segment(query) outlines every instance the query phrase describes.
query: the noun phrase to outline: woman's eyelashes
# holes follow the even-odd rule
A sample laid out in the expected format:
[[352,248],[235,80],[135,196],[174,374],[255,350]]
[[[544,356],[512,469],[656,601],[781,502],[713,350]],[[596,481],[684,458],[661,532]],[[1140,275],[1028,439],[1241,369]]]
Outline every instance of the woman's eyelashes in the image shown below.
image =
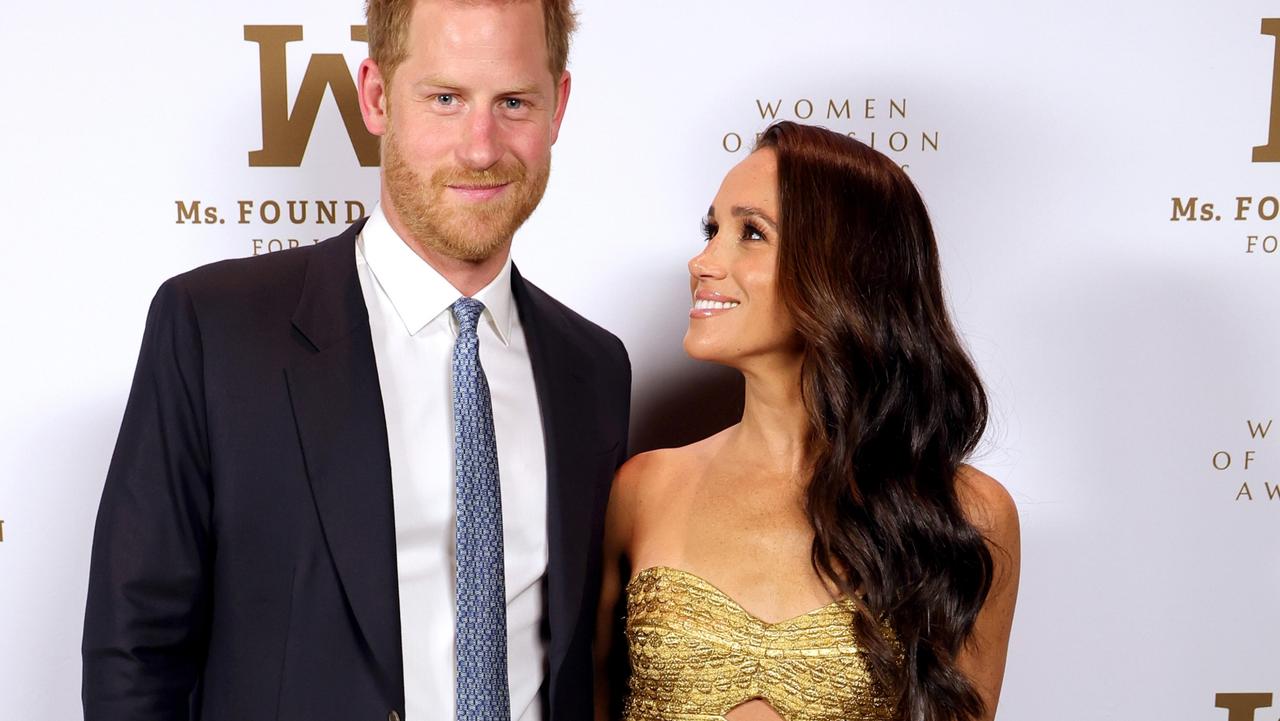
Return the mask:
[[[739,239],[743,241],[767,241],[768,239],[764,231],[752,221],[747,221],[742,224]],[[704,240],[709,241],[716,236],[719,231],[719,226],[715,221],[705,218],[701,222],[701,229]]]

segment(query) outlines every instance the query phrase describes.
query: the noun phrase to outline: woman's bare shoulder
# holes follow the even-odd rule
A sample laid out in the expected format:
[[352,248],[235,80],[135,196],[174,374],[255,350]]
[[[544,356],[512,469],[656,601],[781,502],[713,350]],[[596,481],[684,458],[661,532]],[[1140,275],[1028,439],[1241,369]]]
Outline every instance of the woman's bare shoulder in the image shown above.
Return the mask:
[[957,494],[965,514],[984,536],[999,546],[1016,545],[1019,535],[1019,521],[1017,507],[1012,497],[1003,484],[980,470],[968,465],[962,465],[957,473],[956,482]]
[[642,491],[644,486],[660,481],[667,474],[672,461],[671,456],[674,449],[657,449],[636,454],[624,463],[615,473],[613,494],[618,495],[633,495]]
[[609,499],[606,523],[606,550],[621,555],[628,555],[632,552],[631,544],[637,528],[647,528],[651,509],[664,507],[671,478],[677,477],[680,460],[679,449],[659,449],[636,454],[623,464],[615,473]]
[[613,495],[614,499],[631,507],[662,498],[673,484],[696,474],[721,437],[720,433],[685,446],[652,450],[634,455],[619,468],[614,479]]

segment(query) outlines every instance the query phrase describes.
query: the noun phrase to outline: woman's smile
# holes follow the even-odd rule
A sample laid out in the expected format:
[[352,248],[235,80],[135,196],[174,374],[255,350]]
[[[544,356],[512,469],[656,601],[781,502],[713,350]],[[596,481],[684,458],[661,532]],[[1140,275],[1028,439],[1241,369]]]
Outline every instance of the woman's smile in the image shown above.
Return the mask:
[[694,302],[690,312],[690,318],[706,318],[726,312],[740,305],[740,301],[716,291],[699,290],[695,295]]

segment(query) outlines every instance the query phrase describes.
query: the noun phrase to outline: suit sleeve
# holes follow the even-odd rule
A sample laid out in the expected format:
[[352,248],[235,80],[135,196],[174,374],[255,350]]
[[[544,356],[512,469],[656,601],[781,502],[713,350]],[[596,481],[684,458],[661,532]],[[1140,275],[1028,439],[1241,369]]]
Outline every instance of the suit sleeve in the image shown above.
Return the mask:
[[615,339],[618,347],[618,364],[623,380],[621,385],[620,414],[620,419],[622,430],[621,441],[616,461],[615,471],[629,458],[629,426],[632,391],[632,369],[628,352],[620,339]]
[[206,652],[211,568],[211,500],[201,338],[191,298],[175,279],[162,285],[151,305],[131,390],[102,495],[94,533],[82,649],[83,671],[82,697],[86,721],[137,721],[189,719],[192,695]]

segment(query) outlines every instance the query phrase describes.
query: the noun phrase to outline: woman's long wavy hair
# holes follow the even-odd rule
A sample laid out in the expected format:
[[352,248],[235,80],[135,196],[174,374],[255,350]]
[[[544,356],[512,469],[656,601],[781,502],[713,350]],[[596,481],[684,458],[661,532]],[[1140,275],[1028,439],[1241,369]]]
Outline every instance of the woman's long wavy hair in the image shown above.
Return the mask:
[[816,571],[861,603],[853,626],[866,645],[872,674],[897,703],[899,718],[905,721],[967,721],[983,714],[983,700],[956,663],[992,583],[993,561],[982,534],[967,518],[956,493],[957,470],[979,441],[987,422],[988,404],[983,386],[949,319],[940,276],[938,250],[925,205],[910,179],[893,161],[852,138],[816,127],[780,121],[763,133],[756,146],[776,152],[780,203],[779,290],[803,340],[802,392],[809,421],[810,480],[806,511],[815,533],[811,559]]

